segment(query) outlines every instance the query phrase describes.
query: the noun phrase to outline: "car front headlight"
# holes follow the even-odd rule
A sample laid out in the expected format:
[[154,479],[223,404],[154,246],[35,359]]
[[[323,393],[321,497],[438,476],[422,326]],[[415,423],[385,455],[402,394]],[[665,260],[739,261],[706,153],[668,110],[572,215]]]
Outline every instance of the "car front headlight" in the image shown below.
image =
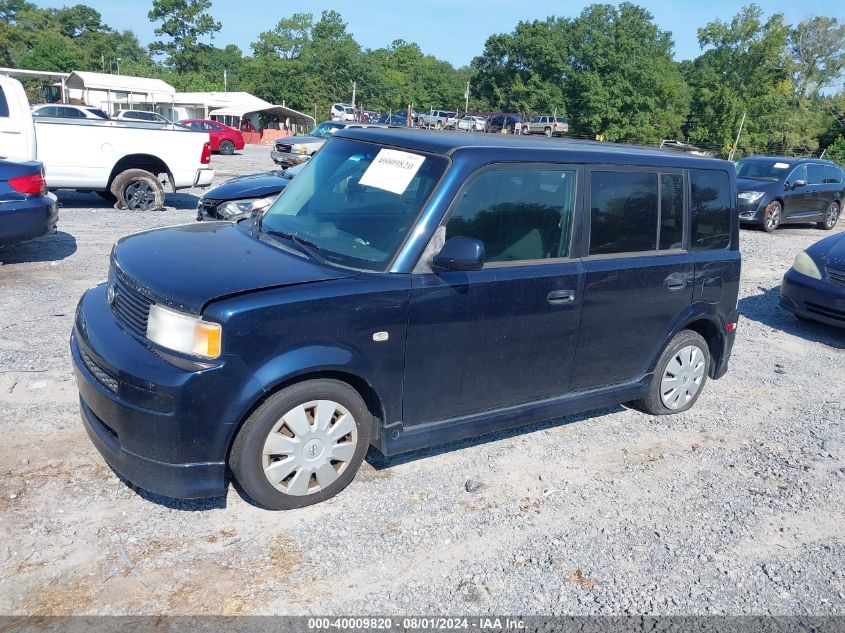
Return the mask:
[[234,220],[246,217],[253,213],[257,213],[262,211],[269,207],[271,203],[275,200],[275,196],[268,197],[238,200],[224,203],[217,206],[217,212],[227,220]]
[[820,271],[817,265],[811,257],[804,251],[801,251],[796,257],[793,264],[792,269],[799,273],[814,279],[821,280],[822,276]]
[[147,338],[161,346],[182,353],[194,355],[209,359],[217,358],[221,354],[222,336],[222,329],[219,324],[206,321],[199,317],[176,311],[154,303],[150,308],[147,329]]
[[750,202],[754,202],[760,199],[764,194],[764,192],[754,191],[748,191],[746,192],[741,192],[738,194],[738,198],[745,201]]

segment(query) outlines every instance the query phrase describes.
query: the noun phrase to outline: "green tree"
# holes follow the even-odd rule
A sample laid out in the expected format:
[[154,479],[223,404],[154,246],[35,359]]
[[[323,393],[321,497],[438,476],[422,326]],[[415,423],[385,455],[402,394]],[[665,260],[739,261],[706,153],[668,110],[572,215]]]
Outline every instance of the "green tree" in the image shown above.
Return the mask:
[[793,81],[797,95],[806,98],[816,97],[822,89],[831,85],[840,77],[845,64],[845,25],[840,25],[836,18],[817,16],[803,20],[790,34],[790,47],[794,63],[793,68]]
[[154,30],[157,36],[166,36],[170,40],[158,40],[150,44],[150,51],[154,54],[166,54],[166,64],[178,72],[198,71],[202,66],[202,57],[209,52],[210,46],[200,41],[204,37],[211,37],[222,28],[220,22],[214,20],[208,12],[211,6],[211,0],[153,0],[153,6],[147,15],[151,22],[161,21],[161,25]]

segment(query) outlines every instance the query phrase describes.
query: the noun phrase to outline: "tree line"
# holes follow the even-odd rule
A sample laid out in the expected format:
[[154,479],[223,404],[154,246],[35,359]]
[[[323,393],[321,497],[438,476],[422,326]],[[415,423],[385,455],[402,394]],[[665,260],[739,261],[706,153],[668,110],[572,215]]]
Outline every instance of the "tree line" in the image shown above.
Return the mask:
[[657,145],[663,138],[683,140],[722,156],[730,154],[741,122],[743,126],[736,153],[820,154],[845,162],[845,96],[841,75],[845,66],[845,27],[832,17],[812,16],[792,26],[781,12],[766,16],[758,5],[744,5],[730,21],[713,20],[697,30],[701,54],[693,60],[674,61],[672,33],[660,28],[650,12],[632,3],[590,5],[577,16],[519,22],[511,32],[490,35],[479,55],[460,69],[422,50],[417,44],[398,39],[381,48],[367,49],[359,44],[338,12],[296,13],[282,19],[270,30],[258,33],[247,54],[235,45],[216,47],[213,39],[222,26],[211,14],[211,0],[153,0],[148,17],[156,26],[156,40],[144,48],[131,31],[110,28],[95,9],[82,5],[46,10],[24,0],[0,0],[0,65],[51,71],[87,70],[162,78],[182,92],[223,90],[225,73],[228,91],[242,90],[323,118],[333,102],[350,100],[354,82],[358,105],[377,111],[398,110],[412,102],[417,109],[463,109],[469,84],[469,111],[500,111],[567,116],[574,136]]

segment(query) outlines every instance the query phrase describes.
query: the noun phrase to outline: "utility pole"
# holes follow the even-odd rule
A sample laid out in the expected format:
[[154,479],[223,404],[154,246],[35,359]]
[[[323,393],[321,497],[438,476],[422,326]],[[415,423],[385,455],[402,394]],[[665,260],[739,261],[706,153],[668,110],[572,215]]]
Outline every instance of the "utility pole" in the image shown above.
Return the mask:
[[470,92],[470,83],[468,80],[466,87],[464,95],[465,99],[465,114],[468,110],[468,100]]
[[227,73],[227,69],[224,69],[223,74],[224,88],[224,92],[227,92],[228,82]]
[[102,72],[105,73],[105,61],[104,54],[101,54],[101,60]]
[[356,81],[352,81],[352,102],[351,104],[354,110],[355,107],[356,101],[356,93],[357,83]]
[[739,141],[745,118],[746,118],[746,113],[743,113],[741,121],[735,141],[734,145],[729,153],[728,160],[732,161]]
[[120,75],[120,66],[121,58],[119,57],[116,58],[117,66],[117,74]]

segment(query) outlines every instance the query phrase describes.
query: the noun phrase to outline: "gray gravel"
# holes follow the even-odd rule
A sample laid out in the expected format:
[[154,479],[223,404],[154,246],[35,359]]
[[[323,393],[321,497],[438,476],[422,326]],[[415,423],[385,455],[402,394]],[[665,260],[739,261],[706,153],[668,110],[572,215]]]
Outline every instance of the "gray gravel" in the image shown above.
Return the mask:
[[[176,502],[131,489],[107,468],[81,429],[67,343],[76,302],[83,290],[106,277],[110,245],[125,233],[193,220],[197,191],[168,196],[169,210],[145,214],[114,210],[95,196],[61,192],[60,233],[0,251],[0,435],[0,526],[0,612],[19,614],[265,613],[284,614],[462,613],[623,614],[845,614],[845,350],[845,331],[799,322],[776,308],[779,280],[797,252],[826,234],[811,227],[789,227],[773,235],[743,230],[742,319],[729,375],[708,385],[695,409],[681,415],[655,418],[618,406],[391,461],[372,454],[349,489],[326,503],[297,511],[273,514],[254,507],[231,488],[226,498],[193,503]],[[266,148],[249,148],[241,155],[212,159],[219,178],[273,168]]]

